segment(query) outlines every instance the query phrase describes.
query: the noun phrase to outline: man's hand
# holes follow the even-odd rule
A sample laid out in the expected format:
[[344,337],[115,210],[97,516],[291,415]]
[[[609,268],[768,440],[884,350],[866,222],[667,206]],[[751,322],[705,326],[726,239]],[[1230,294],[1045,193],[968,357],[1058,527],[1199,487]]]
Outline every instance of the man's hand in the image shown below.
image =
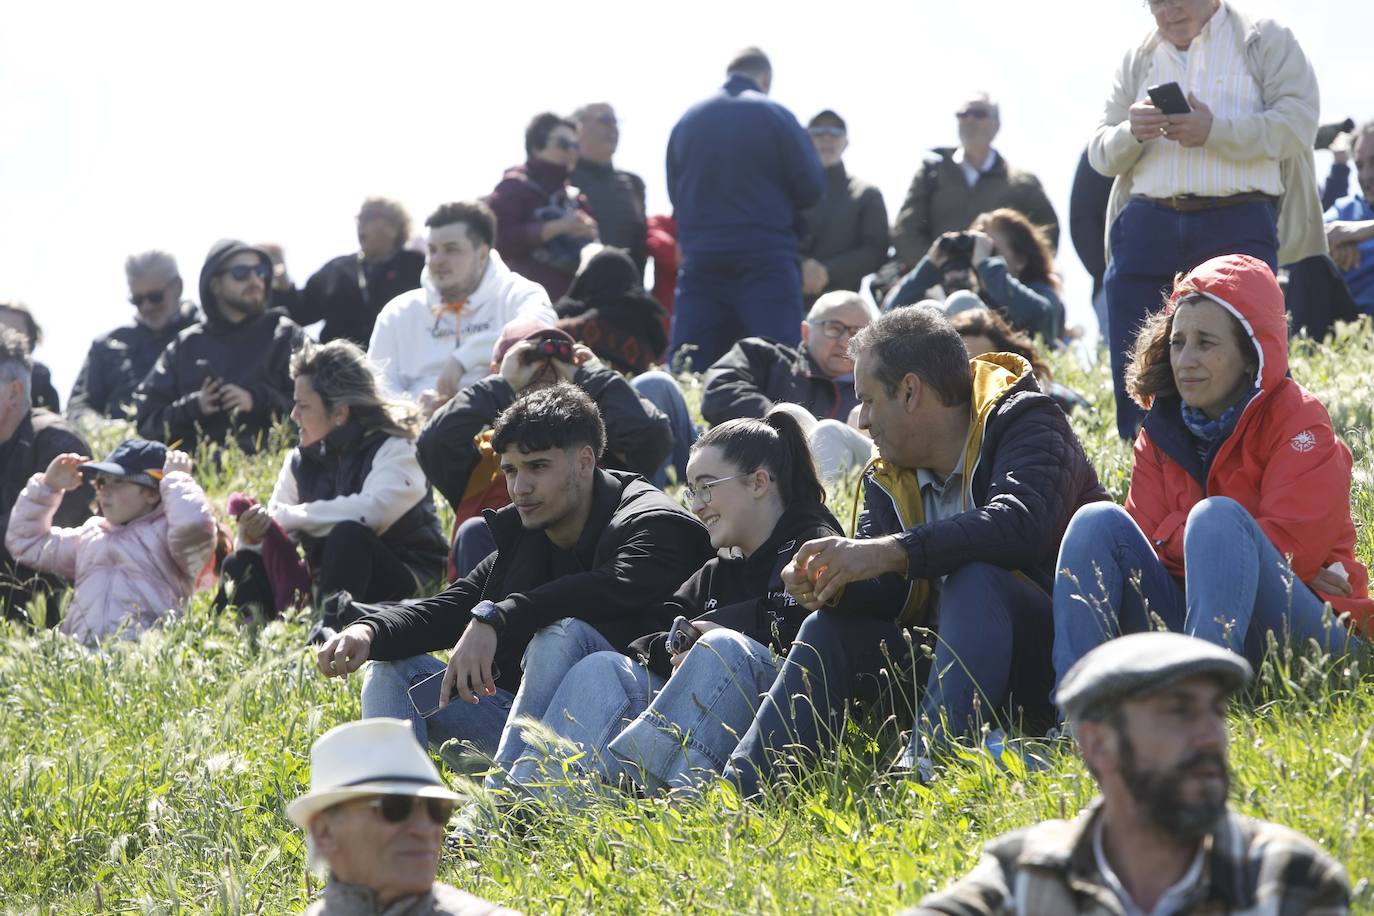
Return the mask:
[[1134,103],[1129,109],[1129,120],[1131,132],[1138,142],[1144,143],[1163,137],[1170,120],[1148,99]]
[[465,367],[456,357],[456,350],[445,362],[436,382],[434,390],[437,395],[445,400],[451,399],[460,390],[462,378],[465,372]]
[[220,401],[222,409],[226,409],[235,414],[240,413],[248,413],[252,411],[254,402],[251,393],[246,389],[240,386],[228,383],[222,383],[220,390]]
[[1333,156],[1334,164],[1348,164],[1350,158],[1353,141],[1352,133],[1343,131],[1336,135],[1329,148]]
[[511,386],[514,391],[518,394],[531,384],[535,379],[549,364],[549,360],[539,359],[529,362],[524,357],[533,352],[538,345],[538,341],[524,340],[511,347],[502,360],[500,374]]
[[1167,121],[1164,132],[1166,139],[1175,141],[1185,148],[1198,148],[1204,145],[1210,133],[1213,122],[1213,116],[1211,110],[1190,92],[1188,100],[1193,110],[1186,114],[1165,116]]
[[839,537],[827,537],[805,542],[783,572],[783,581],[789,593],[800,603],[813,610],[830,603],[849,583],[871,579],[890,572],[907,573],[907,553],[895,535],[876,539],[861,540]]
[[204,417],[218,412],[223,409],[222,398],[223,383],[220,379],[212,377],[206,377],[202,383],[201,387],[197,393],[197,405],[200,412]]
[[804,295],[818,295],[823,292],[829,281],[828,271],[822,263],[812,258],[807,258],[801,263],[803,292]]
[[418,408],[423,418],[427,419],[444,404],[451,399],[451,395],[446,395],[434,389],[425,389],[418,397]]
[[488,624],[478,620],[471,620],[450,657],[440,692],[440,708],[444,707],[455,697],[473,704],[479,703],[481,694],[494,695],[496,690],[491,668],[498,642],[496,631]]
[[1332,246],[1330,254],[1338,269],[1344,272],[1349,272],[1359,267],[1362,259],[1358,244],[1350,241],[1342,244]]
[[265,507],[261,505],[255,505],[245,510],[238,518],[238,529],[244,541],[249,544],[256,544],[261,542],[270,528],[272,520]]
[[91,459],[75,453],[65,453],[57,456],[50,463],[44,474],[44,483],[50,488],[60,491],[69,491],[74,490],[81,486],[82,481],[79,465]]
[[934,266],[938,268],[943,266],[947,258],[941,246],[941,242],[945,237],[958,235],[958,233],[944,233],[934,239],[926,254],[926,259]]
[[1329,245],[1333,246],[1349,243],[1358,244],[1374,237],[1374,220],[1335,220],[1324,225]]
[[186,452],[178,450],[167,450],[163,469],[164,475],[179,471],[188,474],[192,474],[193,462],[191,458]]
[[340,677],[347,678],[348,674],[357,670],[368,660],[374,633],[371,627],[364,624],[354,624],[347,627],[327,642],[317,651],[317,668],[326,677]]

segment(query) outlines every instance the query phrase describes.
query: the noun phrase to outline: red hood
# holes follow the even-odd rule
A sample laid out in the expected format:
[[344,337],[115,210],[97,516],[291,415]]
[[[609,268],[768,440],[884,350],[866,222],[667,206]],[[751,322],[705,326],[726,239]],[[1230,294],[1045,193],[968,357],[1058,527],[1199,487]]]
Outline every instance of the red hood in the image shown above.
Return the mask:
[[1171,311],[1180,298],[1193,292],[1200,293],[1228,310],[1246,330],[1260,355],[1260,366],[1255,384],[1262,394],[1270,393],[1288,374],[1288,328],[1283,293],[1273,273],[1264,262],[1250,256],[1237,254],[1214,258],[1193,269],[1177,285],[1169,306]]

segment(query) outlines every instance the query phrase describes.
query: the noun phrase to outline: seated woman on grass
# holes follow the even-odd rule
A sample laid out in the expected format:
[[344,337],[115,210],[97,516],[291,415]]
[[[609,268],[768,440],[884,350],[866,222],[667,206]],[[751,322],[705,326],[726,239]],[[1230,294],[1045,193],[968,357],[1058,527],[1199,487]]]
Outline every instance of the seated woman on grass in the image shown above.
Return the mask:
[[1136,442],[1132,480],[1124,509],[1109,502],[1084,506],[1070,522],[1060,549],[1054,592],[1054,664],[1059,681],[1085,653],[1113,636],[1149,629],[1156,615],[1169,629],[1200,637],[1258,661],[1270,634],[1339,651],[1345,643],[1343,622],[1359,633],[1374,619],[1366,569],[1354,558],[1355,530],[1350,511],[1351,453],[1337,437],[1325,407],[1288,375],[1287,326],[1282,292],[1267,265],[1246,255],[1230,255],[1207,261],[1177,281],[1168,304],[1141,328],[1126,377],[1132,396],[1149,412]]
[[382,399],[372,364],[357,345],[342,339],[318,346],[307,343],[291,360],[295,404],[290,417],[299,429],[299,445],[287,453],[267,507],[253,505],[239,516],[239,549],[224,562],[220,605],[256,606],[268,617],[282,610],[268,571],[281,568],[281,558],[267,557],[264,545],[285,542],[268,536],[275,526],[304,549],[318,606],[326,607],[325,626],[338,627],[328,612],[348,605],[339,592],[359,601],[398,600],[419,595],[441,580],[448,551],[425,475],[417,463],[415,445],[418,423],[414,408]]
[[[762,696],[776,679],[780,653],[786,653],[808,611],[795,603],[782,588],[781,571],[804,541],[840,534],[840,526],[824,505],[825,494],[804,435],[793,416],[775,411],[764,419],[734,419],[706,431],[692,447],[684,496],[690,508],[707,527],[713,547],[734,550],[738,555],[711,559],[656,611],[666,628],[680,616],[691,623],[637,642],[644,665],[616,652],[600,652],[581,660],[563,679],[542,723],[555,734],[587,751],[582,764],[609,782],[627,778],[648,792],[683,787],[722,770],[740,736],[749,728]],[[511,781],[530,790],[539,782],[544,764],[527,756],[514,767]]]

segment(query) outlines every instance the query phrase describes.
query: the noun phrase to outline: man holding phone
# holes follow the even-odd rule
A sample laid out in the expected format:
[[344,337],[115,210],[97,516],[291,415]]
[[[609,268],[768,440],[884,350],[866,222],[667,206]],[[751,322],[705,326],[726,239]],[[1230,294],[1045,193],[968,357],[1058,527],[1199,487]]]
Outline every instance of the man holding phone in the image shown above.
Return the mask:
[[1119,435],[1128,440],[1135,436],[1144,414],[1126,394],[1124,377],[1129,352],[1143,319],[1162,304],[1162,294],[1176,274],[1223,254],[1250,254],[1274,268],[1325,252],[1312,149],[1319,113],[1317,76],[1292,33],[1274,20],[1250,17],[1224,0],[1147,0],[1156,28],[1123,60],[1087,154],[1094,170],[1115,178],[1108,209],[1106,290],[1108,338],[1115,386]]

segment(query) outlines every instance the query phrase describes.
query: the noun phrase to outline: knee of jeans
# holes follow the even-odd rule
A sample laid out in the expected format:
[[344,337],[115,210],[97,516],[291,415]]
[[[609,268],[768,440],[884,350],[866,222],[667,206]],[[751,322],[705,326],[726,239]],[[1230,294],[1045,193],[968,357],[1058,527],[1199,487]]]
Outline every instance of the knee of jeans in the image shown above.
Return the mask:
[[1067,545],[1071,540],[1092,542],[1107,536],[1123,523],[1136,524],[1123,507],[1111,501],[1101,501],[1087,504],[1082,507],[1074,514],[1066,528],[1063,542]]
[[654,369],[637,375],[631,380],[631,385],[635,390],[644,392],[655,391],[660,391],[669,386],[675,387],[676,383],[672,376],[661,370]]
[[392,694],[399,690],[408,690],[410,685],[399,666],[391,662],[381,661],[369,661],[364,666],[361,692],[366,705],[368,699],[381,693]]
[[1238,522],[1243,524],[1253,520],[1253,516],[1236,500],[1223,496],[1213,496],[1201,500],[1190,509],[1185,528],[1185,537],[1192,538],[1198,534],[1213,530],[1213,526],[1221,525],[1229,530]]
[[460,523],[455,534],[455,541],[461,542],[465,536],[470,537],[476,531],[486,527],[486,519],[480,515],[469,518]]
[[846,620],[828,610],[819,610],[813,612],[804,620],[790,649],[787,660],[791,664],[800,664],[809,668],[822,663],[825,652],[830,648],[844,645],[846,638]]
[[599,638],[599,633],[589,624],[577,618],[563,618],[538,630],[531,639],[522,658],[522,670],[529,670],[533,667],[540,667],[545,659],[564,658],[571,656],[581,657],[587,654],[584,648],[590,639]]
[[757,655],[757,644],[744,634],[732,629],[721,627],[707,631],[698,641],[697,646],[705,647],[700,651],[706,651],[719,658],[725,666],[732,669],[740,666]]

